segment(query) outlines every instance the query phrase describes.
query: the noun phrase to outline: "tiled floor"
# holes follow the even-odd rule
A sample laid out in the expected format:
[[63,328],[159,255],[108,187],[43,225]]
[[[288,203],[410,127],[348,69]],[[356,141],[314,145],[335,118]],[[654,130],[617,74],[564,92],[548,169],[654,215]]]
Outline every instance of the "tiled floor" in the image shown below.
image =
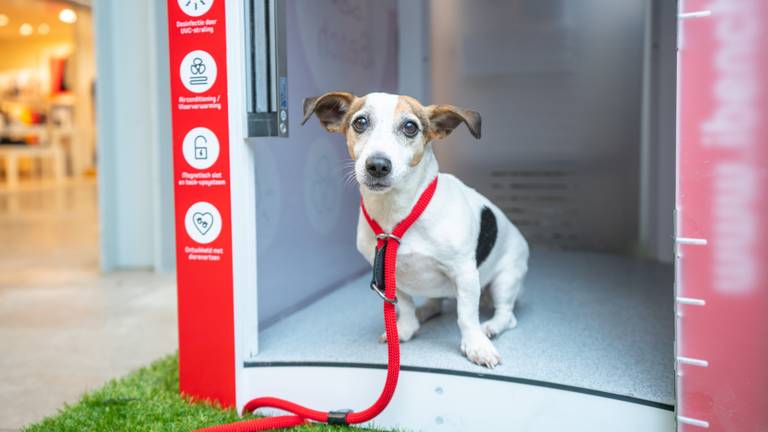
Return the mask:
[[53,413],[66,402],[73,402],[85,391],[175,350],[177,345],[175,299],[175,281],[172,275],[160,275],[147,271],[128,271],[101,275],[98,268],[98,217],[96,184],[92,181],[78,181],[60,185],[25,185],[15,191],[0,189],[0,432],[13,431]]

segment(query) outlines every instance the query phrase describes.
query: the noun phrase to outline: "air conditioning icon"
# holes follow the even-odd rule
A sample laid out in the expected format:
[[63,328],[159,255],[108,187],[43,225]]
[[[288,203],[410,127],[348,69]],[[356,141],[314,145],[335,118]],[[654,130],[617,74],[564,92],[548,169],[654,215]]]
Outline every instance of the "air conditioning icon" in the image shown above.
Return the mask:
[[208,141],[204,136],[200,135],[194,138],[194,158],[197,160],[208,160]]

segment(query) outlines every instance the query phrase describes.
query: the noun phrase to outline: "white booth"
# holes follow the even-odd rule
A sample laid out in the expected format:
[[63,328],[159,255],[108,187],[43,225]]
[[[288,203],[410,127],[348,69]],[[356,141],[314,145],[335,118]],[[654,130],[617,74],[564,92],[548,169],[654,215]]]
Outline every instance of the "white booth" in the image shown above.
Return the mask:
[[[496,203],[520,229],[533,248],[524,292],[517,305],[518,326],[493,341],[504,362],[492,370],[473,365],[461,355],[453,301],[445,300],[446,313],[423,324],[417,337],[401,346],[402,371],[395,398],[373,425],[408,430],[667,431],[712,421],[679,406],[683,373],[681,367],[700,368],[707,361],[682,351],[679,336],[685,313],[701,311],[700,298],[681,292],[681,250],[707,249],[707,229],[686,222],[676,174],[676,79],[678,12],[673,2],[646,0],[511,0],[358,1],[346,0],[219,0],[204,2],[169,0],[173,91],[179,298],[181,391],[239,407],[256,396],[277,396],[322,410],[365,408],[377,396],[386,371],[386,345],[377,342],[383,328],[380,298],[369,290],[370,267],[354,248],[360,196],[356,185],[344,181],[349,158],[342,136],[327,134],[314,119],[300,127],[303,98],[341,89],[360,95],[375,91],[411,94],[425,103],[448,103],[474,109],[483,116],[483,138],[477,142],[463,129],[434,146],[442,171],[453,173]],[[710,25],[713,18],[703,14],[684,25]]]

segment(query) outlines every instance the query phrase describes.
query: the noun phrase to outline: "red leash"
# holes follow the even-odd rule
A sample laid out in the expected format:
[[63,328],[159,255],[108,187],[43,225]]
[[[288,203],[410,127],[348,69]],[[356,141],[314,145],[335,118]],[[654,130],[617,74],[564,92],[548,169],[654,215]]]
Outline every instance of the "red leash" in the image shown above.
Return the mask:
[[380,251],[384,250],[383,281],[387,281],[384,292],[380,289],[376,275],[376,265],[374,265],[374,281],[371,286],[384,300],[384,321],[388,346],[388,369],[384,387],[378,399],[368,408],[359,412],[335,411],[327,412],[314,410],[280,398],[264,397],[251,400],[244,406],[243,413],[252,412],[260,408],[270,407],[290,412],[295,415],[267,417],[200,429],[195,432],[253,432],[292,427],[304,424],[310,421],[346,425],[368,422],[384,410],[392,398],[397,385],[400,365],[399,338],[396,323],[396,260],[400,239],[425,210],[434,195],[437,185],[437,176],[422,193],[409,215],[395,227],[392,233],[386,233],[376,221],[371,218],[361,199],[361,209],[367,221],[377,237],[377,258]]

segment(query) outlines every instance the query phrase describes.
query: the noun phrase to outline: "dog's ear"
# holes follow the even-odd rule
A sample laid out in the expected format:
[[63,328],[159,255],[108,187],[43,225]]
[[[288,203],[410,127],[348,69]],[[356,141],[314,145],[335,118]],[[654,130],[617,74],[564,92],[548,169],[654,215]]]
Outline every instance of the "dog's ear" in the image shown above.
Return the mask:
[[345,92],[329,92],[317,97],[312,97],[304,99],[303,103],[304,115],[302,125],[306,123],[313,113],[316,115],[325,129],[330,132],[343,132],[342,123],[353,102],[357,97],[351,93]]
[[430,124],[430,130],[432,138],[441,139],[449,135],[462,122],[466,124],[472,136],[478,139],[481,137],[481,125],[482,121],[479,113],[475,111],[461,108],[450,105],[431,105],[426,109]]

